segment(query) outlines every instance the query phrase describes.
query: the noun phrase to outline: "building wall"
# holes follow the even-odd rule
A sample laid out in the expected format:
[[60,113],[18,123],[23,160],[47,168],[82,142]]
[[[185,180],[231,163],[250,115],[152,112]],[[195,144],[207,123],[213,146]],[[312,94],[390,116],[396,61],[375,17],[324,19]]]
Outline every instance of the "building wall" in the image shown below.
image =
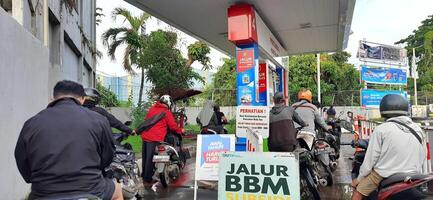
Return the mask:
[[[2,150],[0,156],[2,162],[0,169],[2,179],[0,183],[0,199],[24,199],[29,192],[29,185],[24,182],[17,169],[13,155],[16,142],[21,128],[25,121],[38,112],[45,108],[51,97],[53,87],[57,81],[64,79],[71,79],[82,83],[86,86],[94,86],[96,62],[93,49],[91,47],[96,40],[94,14],[96,5],[95,0],[76,0],[78,9],[68,9],[64,0],[48,0],[48,6],[44,0],[11,0],[13,8],[6,12],[0,6],[0,84],[2,88],[0,94],[0,133]],[[80,13],[84,13],[81,17]]]
[[22,199],[29,193],[29,187],[20,176],[15,163],[14,154],[14,149],[19,133],[24,122],[29,118],[37,113],[47,105],[51,91],[47,88],[48,82],[48,71],[50,67],[48,48],[44,47],[41,41],[36,38],[19,24],[8,14],[2,9],[0,9],[0,84],[2,88],[0,92],[0,129],[1,146],[0,157],[2,161],[0,167],[1,176],[0,189],[1,199]]

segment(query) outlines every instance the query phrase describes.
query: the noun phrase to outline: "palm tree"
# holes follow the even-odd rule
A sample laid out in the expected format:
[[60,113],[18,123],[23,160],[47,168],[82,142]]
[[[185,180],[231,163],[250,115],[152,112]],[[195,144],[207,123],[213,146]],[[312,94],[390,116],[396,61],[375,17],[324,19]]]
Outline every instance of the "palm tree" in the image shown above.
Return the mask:
[[131,74],[135,74],[135,73],[132,67],[134,64],[141,69],[141,80],[139,94],[138,104],[141,104],[143,92],[144,82],[144,66],[140,66],[138,60],[139,53],[143,46],[144,40],[145,35],[141,31],[142,26],[144,26],[146,22],[150,17],[150,15],[144,12],[139,16],[133,16],[129,10],[122,8],[115,8],[112,13],[112,16],[114,20],[119,16],[123,17],[125,22],[127,22],[126,26],[118,27],[111,28],[104,32],[102,36],[103,44],[109,48],[107,52],[113,61],[115,58],[115,53],[119,46],[126,45],[124,52],[123,61],[123,66],[124,70]]

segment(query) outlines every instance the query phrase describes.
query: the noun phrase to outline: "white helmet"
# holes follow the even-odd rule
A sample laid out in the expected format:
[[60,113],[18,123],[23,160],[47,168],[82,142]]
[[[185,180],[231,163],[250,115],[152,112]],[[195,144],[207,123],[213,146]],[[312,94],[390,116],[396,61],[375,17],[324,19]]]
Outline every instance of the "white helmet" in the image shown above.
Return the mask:
[[173,103],[172,99],[170,95],[162,95],[159,99],[160,102],[166,105],[168,105],[166,106],[170,109]]

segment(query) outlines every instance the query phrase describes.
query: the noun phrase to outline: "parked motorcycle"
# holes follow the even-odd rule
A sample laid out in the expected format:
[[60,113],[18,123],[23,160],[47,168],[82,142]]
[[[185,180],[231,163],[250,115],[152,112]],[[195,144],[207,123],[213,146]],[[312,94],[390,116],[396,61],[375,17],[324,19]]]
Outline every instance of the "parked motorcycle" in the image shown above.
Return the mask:
[[109,178],[114,179],[121,184],[124,199],[132,199],[138,195],[138,185],[140,177],[139,174],[140,174],[138,164],[136,163],[135,154],[132,149],[132,146],[128,143],[121,144],[129,135],[126,133],[113,133],[113,138],[115,142],[115,155],[112,162],[105,170],[105,176]]
[[[374,200],[394,200],[409,199],[413,200],[418,199],[431,199],[433,196],[433,174],[426,174],[428,175],[409,173],[398,173],[387,178],[383,180],[380,184],[379,188],[368,197],[365,199]],[[359,171],[365,156],[365,152],[368,147],[368,140],[362,139],[357,139],[348,144],[355,148],[361,149],[361,151],[356,151],[353,162],[352,175],[352,179],[357,178],[359,174]],[[350,126],[344,127],[344,128],[355,134],[356,134]]]

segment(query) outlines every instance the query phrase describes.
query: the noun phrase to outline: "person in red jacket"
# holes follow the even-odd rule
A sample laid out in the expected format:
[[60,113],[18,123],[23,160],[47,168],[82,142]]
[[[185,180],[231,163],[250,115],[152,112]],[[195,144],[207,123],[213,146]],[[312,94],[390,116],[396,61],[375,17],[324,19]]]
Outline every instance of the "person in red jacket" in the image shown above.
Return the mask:
[[159,143],[164,141],[168,130],[181,134],[185,131],[179,127],[175,120],[173,115],[170,110],[173,102],[171,97],[168,95],[162,95],[159,99],[149,110],[145,118],[148,119],[165,112],[165,116],[149,129],[141,133],[141,137],[143,141],[142,152],[142,175],[144,184],[148,185],[152,183],[152,177],[154,173],[154,164],[152,161],[154,153],[156,147]]

